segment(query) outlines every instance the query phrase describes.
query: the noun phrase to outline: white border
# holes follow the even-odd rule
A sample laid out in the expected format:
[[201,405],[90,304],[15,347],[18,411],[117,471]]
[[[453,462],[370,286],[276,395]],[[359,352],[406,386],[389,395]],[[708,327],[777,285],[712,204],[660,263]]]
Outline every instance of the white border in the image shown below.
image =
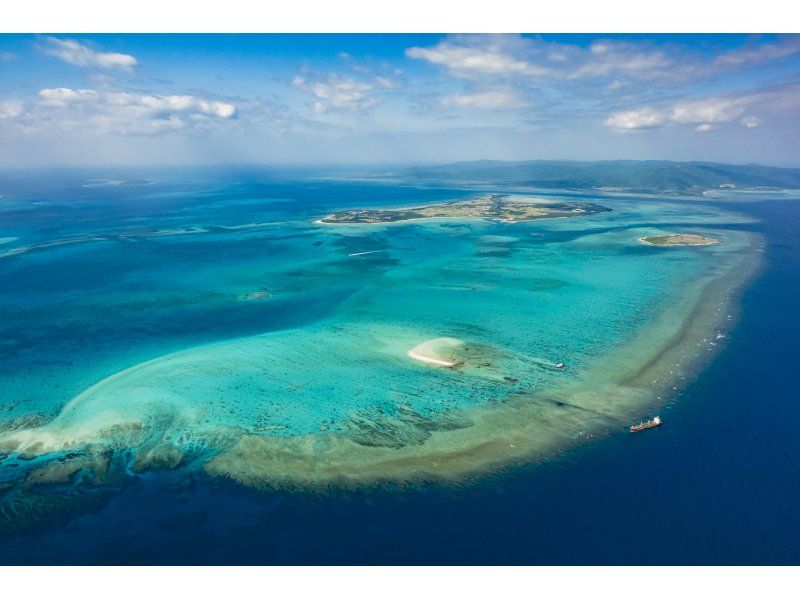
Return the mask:
[[86,33],[91,32],[207,32],[245,33],[252,32],[376,32],[399,33],[478,32],[593,33],[640,32],[657,33],[680,32],[747,32],[776,33],[798,31],[797,7],[787,0],[760,0],[756,3],[731,0],[724,2],[689,0],[671,0],[663,3],[640,0],[551,0],[404,0],[394,3],[383,0],[282,0],[262,2],[255,0],[195,0],[182,2],[165,0],[137,0],[133,2],[112,2],[108,0],[9,0],[3,4],[0,20],[0,32]]
[[792,595],[796,589],[800,571],[791,567],[712,568],[594,567],[579,568],[565,567],[349,567],[219,567],[161,567],[139,568],[130,567],[38,568],[0,568],[0,577],[4,595],[33,597],[46,596],[65,598],[141,598],[145,596],[184,596],[188,598],[220,597],[343,598],[444,598],[450,596],[461,598],[569,597],[614,598],[675,598],[679,596],[719,596],[725,598]]
[[[438,2],[431,0],[405,0],[394,4],[378,0],[294,0],[268,3],[242,0],[173,2],[150,0],[122,3],[105,0],[30,0],[3,3],[0,31],[8,33],[151,32],[537,32],[780,32],[798,30],[797,9],[784,0],[714,3],[695,0],[673,0],[661,3],[638,0],[560,0],[556,2],[513,0]],[[92,598],[182,595],[191,597],[288,596],[379,596],[383,598],[414,598],[418,596],[500,597],[513,596],[638,596],[674,598],[678,596],[773,596],[797,590],[800,572],[797,568],[511,568],[187,568],[0,568],[0,582],[4,596],[47,596]]]

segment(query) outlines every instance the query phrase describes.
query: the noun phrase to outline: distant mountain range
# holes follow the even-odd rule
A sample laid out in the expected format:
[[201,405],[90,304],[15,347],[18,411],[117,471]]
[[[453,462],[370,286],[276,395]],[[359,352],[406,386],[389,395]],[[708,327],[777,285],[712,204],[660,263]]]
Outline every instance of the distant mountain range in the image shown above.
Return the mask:
[[535,160],[531,161],[504,161],[480,160],[427,167],[415,167],[406,169],[400,173],[403,178],[449,180],[500,185],[520,185],[544,188],[591,189],[603,189],[635,192],[699,194],[706,190],[734,187],[738,189],[800,189],[800,168],[782,168],[757,165],[734,165],[703,162],[641,161],[629,160],[597,161],[592,162]]

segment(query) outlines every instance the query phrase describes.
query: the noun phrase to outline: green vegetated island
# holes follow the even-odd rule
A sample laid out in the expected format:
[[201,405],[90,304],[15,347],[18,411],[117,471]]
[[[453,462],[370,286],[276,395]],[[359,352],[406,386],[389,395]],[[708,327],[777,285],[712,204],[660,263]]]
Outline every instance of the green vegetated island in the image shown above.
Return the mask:
[[574,217],[612,211],[608,208],[597,204],[582,202],[549,202],[538,199],[517,197],[499,194],[493,194],[483,198],[396,209],[359,209],[342,211],[325,216],[319,222],[336,224],[357,223],[388,223],[401,221],[436,218],[480,218],[491,219],[509,223],[552,218]]
[[670,247],[679,246],[701,246],[718,244],[716,243],[720,242],[716,239],[697,234],[670,234],[666,235],[659,235],[639,238],[640,242],[649,245]]
[[650,194],[676,194],[692,196],[706,196],[714,190],[758,191],[800,189],[800,169],[772,167],[753,164],[737,165],[702,162],[641,161],[633,160],[591,161],[547,160],[511,161],[479,160],[440,165],[407,168],[394,174],[402,180],[447,180],[465,184],[490,184],[496,186],[521,186],[545,189],[567,189]]

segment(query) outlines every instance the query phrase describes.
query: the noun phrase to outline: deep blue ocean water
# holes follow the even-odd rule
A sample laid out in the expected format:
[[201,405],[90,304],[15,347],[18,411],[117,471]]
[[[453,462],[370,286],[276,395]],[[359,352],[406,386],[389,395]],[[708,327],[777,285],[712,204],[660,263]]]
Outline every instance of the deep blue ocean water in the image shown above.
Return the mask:
[[800,355],[795,342],[800,334],[800,243],[796,237],[800,203],[775,201],[732,206],[760,221],[750,227],[766,236],[764,268],[742,296],[739,320],[717,357],[661,412],[666,422],[659,430],[633,436],[622,432],[575,449],[546,463],[507,469],[458,487],[441,485],[313,494],[297,492],[258,492],[198,474],[189,480],[170,472],[147,473],[132,480],[124,492],[98,504],[95,511],[0,544],[1,563],[100,564],[767,564],[800,563],[800,517],[796,505],[800,489],[800,408],[796,369]]

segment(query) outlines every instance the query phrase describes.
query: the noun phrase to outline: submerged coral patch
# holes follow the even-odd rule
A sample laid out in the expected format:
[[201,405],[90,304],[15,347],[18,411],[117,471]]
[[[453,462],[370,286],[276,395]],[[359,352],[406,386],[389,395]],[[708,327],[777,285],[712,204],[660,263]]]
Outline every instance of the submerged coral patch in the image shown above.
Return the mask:
[[[155,253],[153,284],[188,290],[190,300],[172,303],[174,311],[146,323],[154,329],[185,322],[195,302],[208,301],[196,335],[170,345],[153,345],[138,358],[127,346],[120,367],[81,371],[84,382],[47,416],[15,407],[0,420],[0,482],[12,490],[27,489],[5,505],[45,504],[41,488],[115,486],[146,470],[192,467],[254,487],[314,488],[423,480],[460,480],[503,465],[535,459],[624,426],[650,410],[657,396],[673,386],[709,347],[707,342],[723,324],[731,296],[757,263],[753,234],[727,229],[719,236],[725,240],[699,251],[674,252],[632,248],[631,240],[676,220],[669,204],[619,203],[612,211],[568,206],[582,217],[528,219],[542,204],[521,202],[515,224],[480,218],[461,223],[433,221],[385,228],[376,241],[373,226],[317,227],[304,220],[285,224],[280,237],[237,243],[234,232],[151,236],[176,251]],[[686,209],[688,223],[730,223],[730,214],[703,207]],[[169,293],[142,299],[134,306],[162,305]],[[240,261],[227,257],[215,266],[214,255],[227,256],[241,249]],[[185,259],[209,265],[187,273]],[[235,322],[211,335],[203,328]],[[80,244],[90,254],[103,244]],[[131,338],[149,329],[140,321]],[[272,247],[271,260],[264,260],[264,247]],[[239,234],[263,234],[260,227]],[[19,382],[12,392],[26,391]]]

